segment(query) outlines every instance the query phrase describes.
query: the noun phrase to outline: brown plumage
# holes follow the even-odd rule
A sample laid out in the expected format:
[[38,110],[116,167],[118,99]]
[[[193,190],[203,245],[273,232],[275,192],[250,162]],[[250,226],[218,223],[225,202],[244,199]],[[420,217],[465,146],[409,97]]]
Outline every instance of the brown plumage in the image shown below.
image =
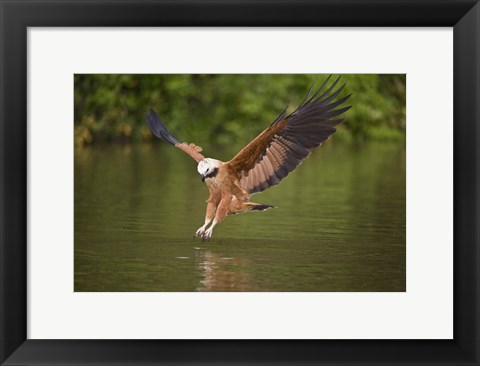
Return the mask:
[[192,157],[194,160],[198,162],[204,159],[205,157],[200,153],[203,149],[200,147],[192,143],[189,144],[185,143],[178,143],[174,145],[174,146],[182,150]]
[[227,162],[206,158],[201,154],[202,148],[194,144],[180,143],[167,129],[153,109],[146,116],[148,124],[154,135],[182,150],[198,162],[197,169],[210,191],[204,224],[194,234],[205,240],[210,238],[214,227],[228,215],[256,210],[264,210],[274,206],[249,202],[250,196],[277,184],[298,166],[311,152],[336,131],[335,126],[345,120],[337,118],[351,107],[336,108],[343,104],[351,95],[336,99],[344,88],[345,84],[335,90],[340,77],[326,89],[330,76],[315,94],[310,97],[313,86],[297,109],[287,116],[284,110],[275,121],[246,146],[233,158]]

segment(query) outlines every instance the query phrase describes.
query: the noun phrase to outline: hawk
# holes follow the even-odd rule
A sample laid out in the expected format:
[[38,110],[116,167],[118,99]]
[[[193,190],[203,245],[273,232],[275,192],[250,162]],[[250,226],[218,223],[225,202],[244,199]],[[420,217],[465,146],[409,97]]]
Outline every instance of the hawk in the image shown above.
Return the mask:
[[151,108],[146,117],[149,128],[156,137],[175,146],[189,155],[198,163],[197,170],[210,192],[208,199],[204,224],[195,232],[194,237],[199,236],[203,241],[211,238],[214,227],[230,215],[245,212],[266,210],[274,206],[249,201],[252,194],[261,192],[277,184],[297,167],[311,152],[336,131],[335,126],[345,121],[338,117],[348,110],[350,106],[339,108],[350,96],[337,98],[344,88],[345,84],[337,88],[340,76],[327,88],[329,76],[319,89],[312,95],[313,85],[295,111],[287,115],[285,110],[262,132],[229,161],[225,162],[211,158],[206,158],[202,153],[202,148],[192,143],[180,142],[169,132],[155,111]]

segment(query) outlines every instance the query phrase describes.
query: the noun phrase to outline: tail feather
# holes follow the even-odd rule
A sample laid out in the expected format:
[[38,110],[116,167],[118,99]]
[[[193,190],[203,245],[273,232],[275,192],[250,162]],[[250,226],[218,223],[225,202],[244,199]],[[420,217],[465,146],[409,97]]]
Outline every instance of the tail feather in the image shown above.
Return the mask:
[[266,204],[254,203],[252,202],[250,207],[250,211],[263,211],[272,208],[274,208],[274,206]]
[[161,120],[157,113],[150,107],[150,113],[145,115],[148,125],[153,134],[160,139],[173,145],[180,143],[168,130]]

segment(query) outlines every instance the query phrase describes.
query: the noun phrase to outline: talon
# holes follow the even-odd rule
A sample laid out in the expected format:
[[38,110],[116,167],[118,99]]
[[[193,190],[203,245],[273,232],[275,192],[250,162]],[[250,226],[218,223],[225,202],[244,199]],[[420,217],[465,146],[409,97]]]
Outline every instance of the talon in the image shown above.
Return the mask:
[[211,237],[213,232],[213,229],[210,228],[206,230],[205,231],[202,235],[202,241],[206,241],[210,240]]
[[206,226],[209,224],[207,222],[205,225],[201,227],[195,232],[194,237],[200,236],[202,242],[208,241],[211,237],[213,232],[213,228],[215,225],[215,223],[207,229],[206,230]]
[[203,236],[204,232],[205,232],[205,228],[203,226],[198,229],[197,230],[193,236],[193,238],[197,237],[198,236]]

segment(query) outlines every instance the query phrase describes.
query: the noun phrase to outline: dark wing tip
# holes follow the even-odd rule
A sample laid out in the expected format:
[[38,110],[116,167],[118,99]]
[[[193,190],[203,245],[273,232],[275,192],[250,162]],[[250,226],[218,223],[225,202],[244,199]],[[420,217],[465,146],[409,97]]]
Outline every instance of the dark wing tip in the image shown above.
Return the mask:
[[145,118],[150,129],[153,134],[160,139],[173,145],[180,143],[168,130],[164,124],[162,123],[160,118],[153,108],[150,108],[149,114],[145,114]]
[[270,126],[274,125],[278,123],[284,119],[285,119],[287,109],[289,108],[288,104],[285,108],[271,124]]

